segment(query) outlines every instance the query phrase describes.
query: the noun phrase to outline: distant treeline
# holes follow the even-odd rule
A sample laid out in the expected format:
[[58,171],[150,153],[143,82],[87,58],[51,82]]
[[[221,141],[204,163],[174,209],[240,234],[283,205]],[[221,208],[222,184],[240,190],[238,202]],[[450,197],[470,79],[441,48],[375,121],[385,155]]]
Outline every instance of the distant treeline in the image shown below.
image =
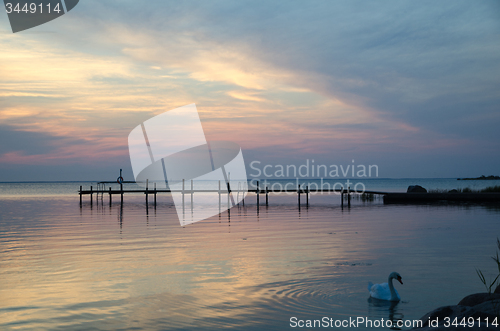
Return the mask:
[[482,176],[475,178],[457,178],[457,180],[500,180],[500,176],[492,176],[494,175],[486,176],[482,175]]

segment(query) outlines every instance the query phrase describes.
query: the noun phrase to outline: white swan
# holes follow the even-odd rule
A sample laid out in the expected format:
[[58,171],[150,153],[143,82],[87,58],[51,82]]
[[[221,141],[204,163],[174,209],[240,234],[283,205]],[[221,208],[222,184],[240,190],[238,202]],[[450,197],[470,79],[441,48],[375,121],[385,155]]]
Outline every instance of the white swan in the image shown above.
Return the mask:
[[398,293],[395,289],[392,283],[392,279],[396,279],[402,284],[403,284],[401,275],[396,272],[392,272],[388,278],[388,283],[376,284],[368,283],[368,289],[371,297],[376,299],[389,301],[393,301],[397,302],[401,300],[401,299]]

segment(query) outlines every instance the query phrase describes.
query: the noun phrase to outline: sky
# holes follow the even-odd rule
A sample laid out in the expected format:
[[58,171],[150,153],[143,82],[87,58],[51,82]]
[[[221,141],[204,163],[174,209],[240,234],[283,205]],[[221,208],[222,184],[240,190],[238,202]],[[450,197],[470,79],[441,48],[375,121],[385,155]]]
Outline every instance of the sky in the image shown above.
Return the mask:
[[12,33],[6,12],[0,14],[0,181],[91,180],[114,180],[123,168],[125,180],[133,180],[127,144],[128,135],[133,128],[153,116],[184,105],[196,103],[207,140],[228,140],[240,144],[247,165],[254,161],[272,165],[301,165],[312,159],[316,164],[337,165],[359,164],[378,166],[380,178],[476,177],[482,175],[500,175],[500,1],[479,1],[178,1],[82,0],[72,11],[50,22],[28,30]]

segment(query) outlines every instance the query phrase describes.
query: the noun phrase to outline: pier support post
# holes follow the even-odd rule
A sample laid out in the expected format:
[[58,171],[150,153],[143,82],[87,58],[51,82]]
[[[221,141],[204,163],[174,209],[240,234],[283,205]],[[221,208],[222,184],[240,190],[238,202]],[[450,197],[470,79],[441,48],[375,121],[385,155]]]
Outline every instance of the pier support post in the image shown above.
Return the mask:
[[300,202],[300,196],[301,192],[300,191],[300,185],[297,186],[298,202],[298,207],[300,211],[301,200]]
[[218,186],[218,190],[219,206],[219,218],[221,215],[221,182],[219,179]]
[[227,205],[228,211],[231,207],[230,202],[230,185],[231,184],[227,183]]
[[111,187],[109,187],[109,204],[111,208],[112,202],[112,198]]
[[342,186],[341,191],[341,207],[343,210],[344,203],[343,198],[344,200],[343,196],[344,198],[344,190]]
[[309,206],[309,193],[308,186],[306,186],[306,208],[310,207]]
[[257,186],[256,190],[257,196],[257,215],[259,215],[260,207],[259,196],[260,190],[259,185],[259,181],[257,181]]
[[90,203],[92,207],[93,201],[93,188],[91,185],[90,190]]
[[259,195],[260,191],[259,186],[259,181],[257,181],[256,194],[257,192],[257,207],[258,207],[260,202],[259,201]]
[[156,210],[157,200],[157,194],[156,187],[156,183],[154,183],[154,206]]
[[266,192],[265,190],[266,196],[266,206],[267,208],[269,204],[268,203],[268,195],[269,189],[268,191],[268,187],[266,184]]
[[351,202],[350,187],[348,187],[348,188],[347,194],[348,204],[349,209],[350,207]]
[[82,186],[80,186],[80,192],[79,190],[80,200],[80,209],[82,206]]
[[146,203],[146,208],[148,205],[148,181],[149,181],[147,178],[146,183],[145,197]]

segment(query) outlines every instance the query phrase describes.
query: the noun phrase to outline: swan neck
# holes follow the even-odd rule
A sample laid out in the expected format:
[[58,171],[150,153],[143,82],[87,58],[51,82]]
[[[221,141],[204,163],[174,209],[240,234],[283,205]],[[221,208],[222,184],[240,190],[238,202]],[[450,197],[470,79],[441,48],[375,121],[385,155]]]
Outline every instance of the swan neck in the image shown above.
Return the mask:
[[390,291],[391,295],[391,299],[397,299],[397,297],[393,284],[393,278],[389,278],[388,281]]

